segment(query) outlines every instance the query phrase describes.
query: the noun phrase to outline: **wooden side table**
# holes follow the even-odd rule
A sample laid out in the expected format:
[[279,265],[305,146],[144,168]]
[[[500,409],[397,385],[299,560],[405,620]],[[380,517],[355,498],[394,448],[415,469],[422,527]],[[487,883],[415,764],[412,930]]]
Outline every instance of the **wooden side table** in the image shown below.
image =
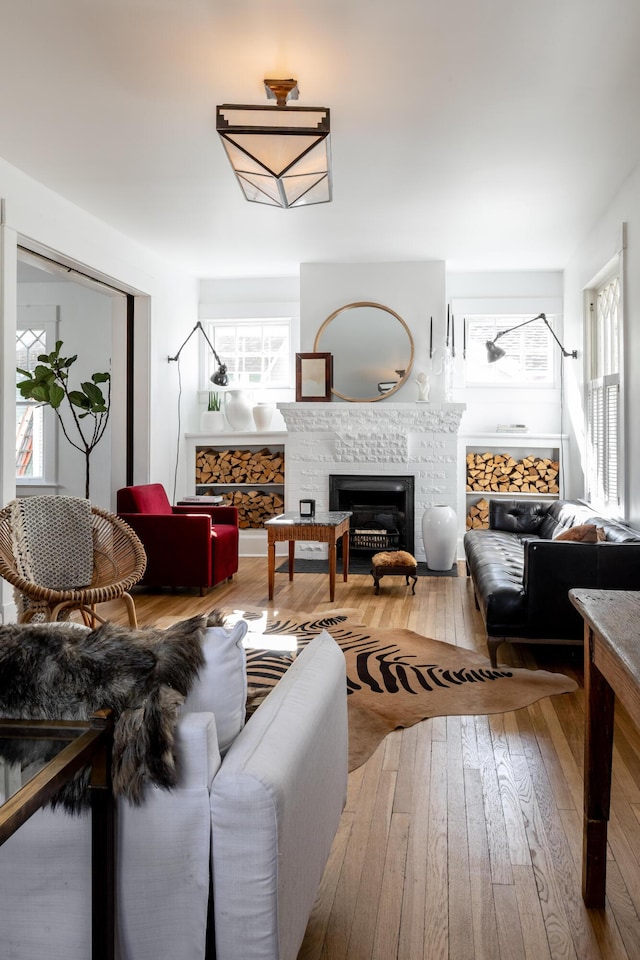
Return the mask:
[[328,544],[329,577],[330,585],[330,602],[335,600],[336,552],[337,541],[342,537],[343,578],[346,583],[348,579],[349,549],[349,523],[352,513],[348,511],[333,511],[316,514],[313,518],[301,517],[299,513],[286,513],[264,521],[267,532],[268,558],[268,578],[269,600],[273,600],[275,581],[275,548],[276,542],[288,541],[288,564],[289,580],[293,581],[294,571],[295,541],[324,542]]
[[584,670],[586,716],[585,721],[584,804],[582,887],[583,900],[588,907],[603,907],[605,903],[607,830],[610,805],[615,697],[619,698],[635,723],[640,725],[640,648],[638,641],[640,630],[640,592],[587,589],[583,588],[569,590],[570,599],[585,621]]
[[111,762],[113,735],[113,716],[110,710],[96,711],[89,721],[39,721],[0,719],[0,742],[11,740],[51,741],[59,744],[59,752],[43,765],[0,806],[0,846],[85,765],[91,764],[92,852],[92,960],[114,960],[115,952],[115,808],[111,780]]

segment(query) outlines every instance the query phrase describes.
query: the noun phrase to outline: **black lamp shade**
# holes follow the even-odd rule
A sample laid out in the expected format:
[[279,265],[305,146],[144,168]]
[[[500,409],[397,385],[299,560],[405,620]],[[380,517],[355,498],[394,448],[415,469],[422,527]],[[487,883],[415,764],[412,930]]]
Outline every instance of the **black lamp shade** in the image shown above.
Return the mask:
[[218,386],[227,386],[229,382],[226,365],[221,363],[220,363],[217,370],[210,378],[211,382]]
[[489,363],[493,363],[499,360],[505,356],[505,350],[498,346],[495,341],[487,341],[485,345],[487,352],[487,360]]

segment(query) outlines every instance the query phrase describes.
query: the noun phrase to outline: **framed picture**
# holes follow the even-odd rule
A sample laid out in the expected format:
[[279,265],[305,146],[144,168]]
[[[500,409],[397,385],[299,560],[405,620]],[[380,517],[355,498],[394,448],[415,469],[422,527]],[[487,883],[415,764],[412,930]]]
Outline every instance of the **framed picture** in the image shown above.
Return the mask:
[[296,353],[296,401],[331,401],[332,374],[332,363],[333,359],[331,353]]

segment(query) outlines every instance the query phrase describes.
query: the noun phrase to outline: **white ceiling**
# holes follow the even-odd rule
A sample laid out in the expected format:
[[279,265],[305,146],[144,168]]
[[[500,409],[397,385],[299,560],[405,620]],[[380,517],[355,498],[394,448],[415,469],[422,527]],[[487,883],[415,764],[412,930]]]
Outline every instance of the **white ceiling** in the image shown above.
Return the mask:
[[[640,2],[629,0],[295,0],[0,0],[0,156],[82,207],[200,277],[296,275],[300,262],[446,259],[450,269],[561,269],[640,157]],[[215,105],[222,103],[265,103],[263,77],[298,78],[301,104],[331,108],[334,199],[332,203],[285,211],[244,201],[215,131]]]

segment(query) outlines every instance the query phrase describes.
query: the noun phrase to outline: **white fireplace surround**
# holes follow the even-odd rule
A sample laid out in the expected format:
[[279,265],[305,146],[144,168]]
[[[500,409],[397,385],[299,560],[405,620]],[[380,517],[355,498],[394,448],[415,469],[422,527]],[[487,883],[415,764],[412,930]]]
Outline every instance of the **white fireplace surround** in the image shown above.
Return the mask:
[[[285,444],[285,504],[288,511],[297,510],[300,499],[315,498],[317,511],[329,508],[329,474],[381,474],[414,476],[415,486],[415,555],[418,560],[425,560],[421,531],[422,514],[435,503],[447,504],[457,511],[458,457],[458,432],[465,405],[457,403],[313,403],[278,403],[287,428]],[[295,550],[300,557],[319,557],[326,553],[326,545],[298,543]]]

